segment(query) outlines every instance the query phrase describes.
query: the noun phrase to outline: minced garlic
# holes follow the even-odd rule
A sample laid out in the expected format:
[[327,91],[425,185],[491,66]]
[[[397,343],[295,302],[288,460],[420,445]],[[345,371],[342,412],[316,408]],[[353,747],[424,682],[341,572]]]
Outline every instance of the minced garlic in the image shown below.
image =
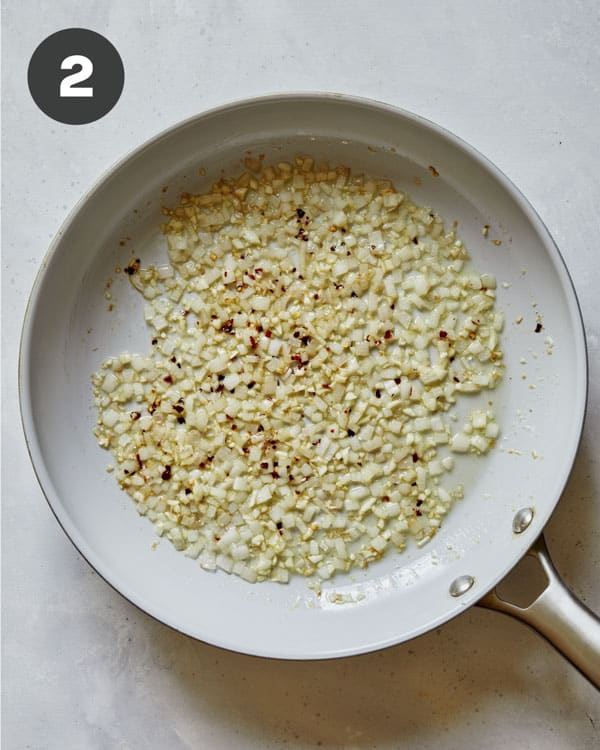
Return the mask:
[[205,195],[182,195],[179,207],[165,211],[170,265],[144,268],[137,257],[124,270],[147,301],[145,318],[151,333],[151,352],[143,354],[126,353],[108,359],[93,377],[99,444],[114,453],[116,479],[161,534],[207,569],[220,568],[249,580],[287,581],[290,572],[327,578],[336,572],[365,566],[391,549],[402,550],[411,535],[421,544],[433,537],[462,487],[448,487],[445,477],[455,464],[451,453],[485,453],[495,442],[499,432],[491,411],[474,411],[461,433],[450,431],[452,409],[460,397],[495,387],[502,370],[499,338],[504,316],[495,310],[495,278],[470,269],[464,245],[431,209],[417,206],[388,182],[354,175],[347,169],[300,158],[268,167],[254,159],[238,179],[222,179]]

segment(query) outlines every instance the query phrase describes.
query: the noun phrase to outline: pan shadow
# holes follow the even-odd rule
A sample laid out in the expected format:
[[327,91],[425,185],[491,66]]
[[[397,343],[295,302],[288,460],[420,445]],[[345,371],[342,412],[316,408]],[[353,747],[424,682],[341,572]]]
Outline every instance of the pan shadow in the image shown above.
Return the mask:
[[[152,663],[160,667],[169,683],[170,704],[178,705],[182,722],[188,722],[186,737],[196,737],[192,718],[210,716],[215,724],[236,728],[236,733],[265,747],[341,747],[345,748],[392,747],[428,747],[441,740],[444,746],[479,729],[487,732],[494,723],[509,715],[514,728],[528,729],[532,721],[552,726],[557,713],[576,722],[584,721],[598,698],[594,689],[541,638],[527,628],[505,616],[474,608],[438,629],[412,641],[377,653],[330,661],[293,662],[244,656],[199,643],[141,615],[137,623],[145,633]],[[584,435],[575,467],[560,504],[547,528],[548,543],[558,569],[576,592],[598,609],[598,601],[593,601],[594,569],[598,570],[598,493],[591,472],[594,454],[590,435]],[[571,737],[554,735],[560,746],[569,746]],[[198,745],[189,739],[183,747]]]

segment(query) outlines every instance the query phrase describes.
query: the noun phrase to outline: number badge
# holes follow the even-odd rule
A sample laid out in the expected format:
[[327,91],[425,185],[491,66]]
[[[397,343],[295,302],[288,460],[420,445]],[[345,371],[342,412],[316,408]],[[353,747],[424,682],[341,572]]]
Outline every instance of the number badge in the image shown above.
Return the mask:
[[68,124],[84,124],[94,122],[108,113],[120,98],[124,83],[124,69],[120,55],[112,43],[103,36],[91,30],[79,28],[72,28],[59,31],[46,38],[36,49],[31,58],[28,70],[28,84],[33,100],[44,113],[55,120]]

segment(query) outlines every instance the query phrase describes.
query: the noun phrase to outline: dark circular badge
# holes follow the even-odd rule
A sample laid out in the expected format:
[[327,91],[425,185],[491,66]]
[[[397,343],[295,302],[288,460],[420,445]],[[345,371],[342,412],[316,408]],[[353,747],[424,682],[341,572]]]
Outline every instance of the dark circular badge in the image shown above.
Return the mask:
[[112,109],[120,97],[124,83],[124,70],[121,58],[113,44],[100,34],[84,28],[72,28],[59,31],[46,38],[33,53],[28,70],[28,83],[30,92],[37,105],[46,115],[60,122],[70,124],[85,124],[98,120]]

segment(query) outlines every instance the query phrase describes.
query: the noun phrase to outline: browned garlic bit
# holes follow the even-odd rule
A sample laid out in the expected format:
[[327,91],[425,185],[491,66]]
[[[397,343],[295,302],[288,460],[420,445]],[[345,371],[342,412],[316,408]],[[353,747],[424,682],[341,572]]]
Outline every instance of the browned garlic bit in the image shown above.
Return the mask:
[[468,268],[465,246],[431,209],[417,206],[385,180],[370,179],[300,157],[293,162],[263,167],[259,160],[250,160],[240,178],[221,180],[205,195],[182,195],[179,207],[165,211],[170,266],[142,268],[137,257],[125,268],[133,285],[147,300],[145,316],[153,340],[150,354],[123,354],[108,359],[93,377],[99,444],[114,454],[116,479],[161,534],[208,570],[218,567],[253,582],[267,579],[285,582],[291,573],[324,577],[378,560],[388,549],[403,550],[410,535],[421,545],[433,537],[462,487],[448,487],[443,477],[453,468],[453,452],[486,453],[499,435],[492,411],[473,411],[463,431],[452,435],[450,414],[459,397],[495,387],[502,368],[498,337],[504,317],[494,310],[496,279]]

